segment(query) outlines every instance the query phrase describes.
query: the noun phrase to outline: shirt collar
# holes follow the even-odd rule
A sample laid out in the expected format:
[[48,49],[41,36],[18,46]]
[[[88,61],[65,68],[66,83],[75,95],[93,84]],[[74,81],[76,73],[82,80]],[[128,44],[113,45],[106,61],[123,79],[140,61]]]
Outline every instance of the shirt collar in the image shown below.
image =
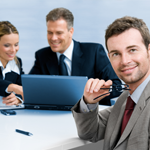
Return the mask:
[[15,61],[16,60],[12,60],[8,62],[5,68],[4,68],[2,63],[0,60],[0,67],[2,68],[2,72],[6,73],[5,74],[12,71],[18,74],[20,74],[19,68],[18,67]]
[[136,89],[132,94],[131,97],[133,101],[137,104],[138,101],[141,95],[147,84],[150,80],[150,74]]
[[[74,44],[73,39],[70,45],[65,51],[63,54],[71,61],[72,61],[72,56]],[[59,58],[61,54],[62,53],[56,52],[58,60],[59,60]]]

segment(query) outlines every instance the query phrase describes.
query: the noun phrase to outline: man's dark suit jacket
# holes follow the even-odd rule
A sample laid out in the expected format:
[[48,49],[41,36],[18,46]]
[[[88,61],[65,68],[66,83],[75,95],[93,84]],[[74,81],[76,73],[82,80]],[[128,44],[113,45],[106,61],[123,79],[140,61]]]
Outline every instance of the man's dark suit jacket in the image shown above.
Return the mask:
[[[5,74],[5,78],[3,81],[2,71],[0,66],[0,96],[1,96],[5,97],[9,95],[9,94],[5,92],[5,91],[9,85],[9,84],[13,83],[14,84],[22,85],[21,80],[21,74],[24,74],[22,67],[22,62],[20,58],[18,58],[20,65],[20,75],[19,75],[16,73],[12,71]],[[21,98],[21,96],[16,94],[18,96]]]
[[[94,43],[81,43],[74,40],[74,44],[72,60],[72,65],[71,76],[86,76],[89,78],[96,78],[103,79],[106,81],[110,78],[113,82],[113,84],[121,84],[121,82],[118,78],[113,69],[102,45]],[[34,74],[53,75],[59,75],[58,66],[58,61],[56,53],[52,51],[50,47],[46,47],[39,50],[35,53],[35,57],[36,59],[34,65],[30,71],[29,74]],[[110,102],[110,98],[116,97],[120,95],[121,94],[117,92],[113,92],[107,97],[100,101],[100,104],[105,105],[111,105]]]

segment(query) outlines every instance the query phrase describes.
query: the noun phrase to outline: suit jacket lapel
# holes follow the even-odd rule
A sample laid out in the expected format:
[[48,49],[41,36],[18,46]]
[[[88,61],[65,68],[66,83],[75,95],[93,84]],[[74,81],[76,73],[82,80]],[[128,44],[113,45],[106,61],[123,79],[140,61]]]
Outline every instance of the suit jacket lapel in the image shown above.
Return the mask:
[[[83,53],[80,48],[80,46],[78,42],[74,41],[74,45],[72,59],[72,68],[71,75],[75,76],[79,76],[81,75],[82,67],[82,66],[84,62]],[[48,69],[49,74],[55,75],[59,75],[58,65],[58,61],[56,53],[54,52],[51,49],[49,50],[50,52],[48,56],[46,56],[46,61],[45,61],[47,69]]]
[[50,75],[59,75],[58,65],[58,61],[57,56],[55,52],[52,52],[51,48],[50,50],[50,55],[48,56],[46,56],[46,61],[45,62]]
[[122,116],[123,118],[126,102],[126,100],[128,95],[128,91],[125,91],[118,99],[116,103],[120,103],[120,104],[116,106],[120,107],[122,108],[117,109],[119,108],[114,108],[114,113],[116,113],[115,118],[113,118],[113,122],[115,122],[113,130],[110,141],[110,147],[115,147],[115,146],[117,143],[119,139],[118,139],[120,135],[120,129],[122,122]]
[[78,42],[74,41],[74,46],[72,58],[72,68],[71,75],[76,76],[80,76],[81,75],[82,67],[82,66],[84,62],[84,58],[81,56],[83,56],[83,52],[81,51],[80,46]]
[[150,86],[150,82],[149,82],[143,92],[137,104],[136,105],[136,106],[127,125],[121,137],[116,146],[116,147],[124,141],[128,136],[131,132],[135,124],[142,112],[146,105],[146,102],[147,100],[150,96],[149,92]]

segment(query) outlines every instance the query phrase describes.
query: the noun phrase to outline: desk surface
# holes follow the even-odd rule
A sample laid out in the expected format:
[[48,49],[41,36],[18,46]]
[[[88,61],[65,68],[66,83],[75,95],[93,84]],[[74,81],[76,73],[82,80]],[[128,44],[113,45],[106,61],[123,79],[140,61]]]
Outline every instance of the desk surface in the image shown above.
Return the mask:
[[[49,150],[47,149],[56,150],[63,150],[72,148],[80,146],[89,143],[78,138],[77,131],[73,117],[71,111],[62,111],[40,110],[32,110],[22,109],[20,110],[15,110],[17,114],[18,115],[12,116],[8,116],[2,115],[0,112],[0,121],[1,119],[0,128],[0,149],[5,150]],[[18,129],[30,132],[34,135],[32,136],[28,136],[15,132],[15,129]],[[104,109],[108,106],[100,106],[100,109]]]

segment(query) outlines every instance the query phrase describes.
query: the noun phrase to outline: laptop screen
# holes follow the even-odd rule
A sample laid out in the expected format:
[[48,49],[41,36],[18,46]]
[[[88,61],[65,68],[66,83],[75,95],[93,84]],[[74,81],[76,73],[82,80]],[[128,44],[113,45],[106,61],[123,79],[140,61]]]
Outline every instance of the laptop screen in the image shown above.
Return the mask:
[[64,105],[65,106],[71,106],[71,107],[76,104],[81,97],[82,97],[85,85],[88,79],[87,77],[75,76],[68,76],[40,75],[22,75],[22,81],[24,96],[24,103],[26,107],[29,106],[34,108],[38,108],[39,106],[39,109],[44,107],[44,106],[49,109],[54,108],[55,108],[60,109],[61,108],[57,106],[61,106],[62,109]]

